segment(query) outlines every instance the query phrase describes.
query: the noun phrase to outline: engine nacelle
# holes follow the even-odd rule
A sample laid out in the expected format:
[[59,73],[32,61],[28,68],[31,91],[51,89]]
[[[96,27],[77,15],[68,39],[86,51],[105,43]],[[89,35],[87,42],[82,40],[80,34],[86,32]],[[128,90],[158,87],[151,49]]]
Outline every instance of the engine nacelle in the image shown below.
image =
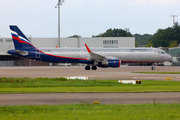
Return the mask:
[[109,60],[101,62],[98,63],[98,67],[120,67],[121,64],[121,60],[119,59],[112,59],[114,60]]

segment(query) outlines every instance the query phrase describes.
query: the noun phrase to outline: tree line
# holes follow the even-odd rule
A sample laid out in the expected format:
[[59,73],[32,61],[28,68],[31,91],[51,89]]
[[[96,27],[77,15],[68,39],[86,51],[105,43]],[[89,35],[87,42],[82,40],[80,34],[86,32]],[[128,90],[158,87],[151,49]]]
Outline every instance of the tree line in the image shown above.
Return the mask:
[[[177,47],[180,42],[180,24],[179,26],[177,21],[172,27],[169,27],[165,29],[158,29],[156,33],[152,35],[150,34],[143,34],[145,35],[136,34],[132,35],[129,31],[121,29],[111,29],[111,28],[106,30],[106,32],[102,33],[101,33],[98,35],[94,35],[91,37],[135,37],[136,46],[141,45],[145,45],[147,47],[165,47]],[[75,35],[73,36],[69,36],[72,37],[80,37],[82,36]]]
[[165,29],[158,29],[156,33],[151,37],[153,38],[148,39],[148,43],[147,46],[151,46],[150,45],[154,47],[160,47],[158,46],[165,47],[177,47],[178,45],[179,42],[180,44],[180,24],[179,26],[177,22],[175,22],[173,27],[169,27]]

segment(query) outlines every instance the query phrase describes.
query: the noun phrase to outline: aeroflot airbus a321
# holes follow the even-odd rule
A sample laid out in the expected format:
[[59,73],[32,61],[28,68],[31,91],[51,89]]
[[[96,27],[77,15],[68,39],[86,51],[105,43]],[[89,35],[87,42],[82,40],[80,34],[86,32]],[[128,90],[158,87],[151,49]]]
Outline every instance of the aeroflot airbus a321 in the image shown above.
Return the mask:
[[[87,64],[87,65],[84,70],[91,70],[89,69],[96,70],[98,65],[98,67],[101,67],[105,68],[107,67],[111,67],[115,68],[120,67],[121,63],[121,62],[132,63],[160,63],[171,60],[171,56],[164,51],[160,49],[154,48],[96,48],[90,49],[85,43],[85,48],[46,48],[48,49],[42,48],[42,49],[34,47],[24,34],[21,31],[17,26],[14,26],[10,25],[11,33],[15,48],[14,50],[8,50],[7,54],[8,53],[17,56],[24,57],[30,59],[47,62],[60,63],[80,63]],[[151,70],[155,70],[154,66],[152,66]]]

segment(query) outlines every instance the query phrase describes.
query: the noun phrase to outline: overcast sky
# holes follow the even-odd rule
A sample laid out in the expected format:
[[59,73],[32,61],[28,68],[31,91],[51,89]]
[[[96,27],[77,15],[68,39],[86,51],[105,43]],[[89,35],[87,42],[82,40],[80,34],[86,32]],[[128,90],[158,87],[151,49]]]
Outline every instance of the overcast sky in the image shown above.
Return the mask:
[[[79,35],[83,37],[90,37],[93,35],[97,35],[104,32],[110,28],[115,28],[122,29],[129,28],[129,31],[133,34],[137,33],[142,34],[148,33],[149,34],[153,34],[160,28],[164,29],[165,28],[173,26],[173,18],[169,15],[179,15],[175,19],[175,21],[180,22],[180,0],[66,0],[61,7],[61,37],[66,37],[74,35]],[[35,37],[58,37],[58,11],[55,7],[59,0],[0,0],[0,37],[11,37],[9,27],[9,25],[17,25],[23,31],[25,35]]]

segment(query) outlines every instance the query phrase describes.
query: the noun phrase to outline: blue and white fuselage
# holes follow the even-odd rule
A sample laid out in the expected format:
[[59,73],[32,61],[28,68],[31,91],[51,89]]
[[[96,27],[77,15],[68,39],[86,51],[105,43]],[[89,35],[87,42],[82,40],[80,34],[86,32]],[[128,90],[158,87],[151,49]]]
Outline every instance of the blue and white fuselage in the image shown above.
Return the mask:
[[85,69],[88,70],[90,69],[90,65],[92,65],[92,69],[95,70],[98,68],[95,66],[102,67],[120,67],[121,63],[121,62],[132,63],[159,63],[171,60],[171,56],[164,51],[160,49],[154,48],[91,48],[90,50],[86,43],[84,48],[38,48],[34,47],[26,37],[19,29],[17,26],[10,26],[12,36],[15,48],[14,50],[9,50],[8,53],[14,55],[24,57],[30,59],[42,61],[46,62],[61,63],[80,63],[87,64],[87,65]]

